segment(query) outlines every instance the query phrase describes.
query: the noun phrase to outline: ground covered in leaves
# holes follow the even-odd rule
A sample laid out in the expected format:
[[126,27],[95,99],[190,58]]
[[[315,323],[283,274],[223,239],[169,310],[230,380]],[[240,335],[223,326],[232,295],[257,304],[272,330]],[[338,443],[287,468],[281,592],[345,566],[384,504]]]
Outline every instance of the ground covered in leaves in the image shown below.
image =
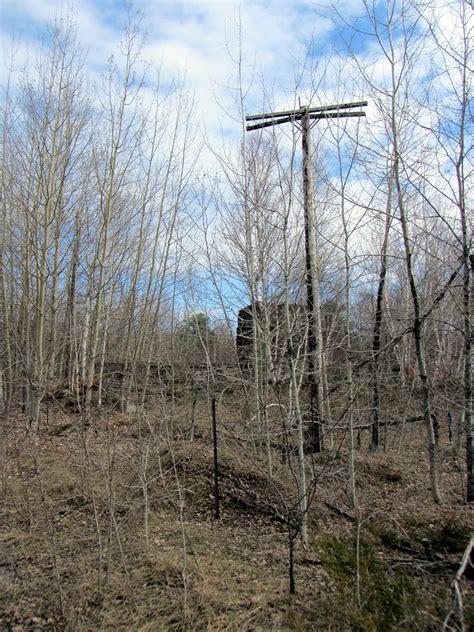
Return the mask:
[[[53,408],[38,430],[29,432],[19,413],[7,421],[2,472],[2,506],[0,518],[0,628],[7,630],[408,630],[439,630],[451,611],[448,630],[462,629],[458,608],[453,606],[452,581],[470,536],[474,513],[462,500],[462,457],[442,434],[440,446],[440,474],[443,504],[437,507],[430,498],[427,457],[422,423],[410,424],[401,437],[399,426],[390,429],[384,450],[369,453],[363,434],[356,461],[359,510],[350,509],[347,492],[347,456],[343,437],[334,437],[332,449],[308,459],[308,468],[315,476],[309,519],[310,546],[305,548],[296,540],[295,561],[296,595],[289,596],[288,521],[294,516],[297,488],[296,468],[291,456],[289,464],[275,448],[256,450],[242,427],[239,400],[222,402],[219,408],[219,460],[220,520],[216,520],[212,446],[208,402],[203,398],[193,412],[197,420],[191,438],[189,402],[174,402],[172,408],[145,414],[104,413],[84,430],[80,416]],[[474,624],[472,575],[461,582],[465,630]]]

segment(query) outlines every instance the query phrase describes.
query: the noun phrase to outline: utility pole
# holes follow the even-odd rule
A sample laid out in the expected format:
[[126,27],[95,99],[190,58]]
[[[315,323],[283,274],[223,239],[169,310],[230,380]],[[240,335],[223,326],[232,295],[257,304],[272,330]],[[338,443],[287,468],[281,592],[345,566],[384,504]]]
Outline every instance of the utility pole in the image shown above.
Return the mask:
[[310,439],[307,448],[311,452],[321,452],[324,448],[324,438],[321,425],[321,408],[322,394],[321,375],[322,333],[320,307],[319,276],[319,266],[317,242],[317,224],[314,203],[314,192],[311,135],[312,121],[317,121],[322,119],[360,117],[365,116],[365,111],[352,109],[367,106],[367,101],[354,102],[315,107],[303,106],[296,110],[282,111],[245,116],[247,122],[258,121],[247,125],[245,130],[250,131],[290,122],[297,125],[301,130],[302,134],[304,214],[306,266],[305,282],[306,286],[308,330],[308,377],[310,412]]

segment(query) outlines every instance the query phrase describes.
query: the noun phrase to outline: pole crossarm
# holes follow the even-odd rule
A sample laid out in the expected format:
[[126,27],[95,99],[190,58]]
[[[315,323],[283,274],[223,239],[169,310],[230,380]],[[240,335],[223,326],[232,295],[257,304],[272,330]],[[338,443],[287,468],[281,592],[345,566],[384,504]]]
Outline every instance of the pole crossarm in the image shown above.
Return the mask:
[[360,101],[356,102],[351,102],[326,106],[304,107],[295,110],[281,111],[251,115],[247,115],[245,118],[246,121],[251,121],[269,118],[289,117],[289,121],[301,118],[303,115],[319,112],[324,112],[334,110],[342,110],[360,107],[364,107],[368,105],[368,101]]
[[[335,112],[324,112],[311,114],[307,111],[302,114],[296,114],[275,120],[263,121],[263,122],[246,126],[246,131],[251,131],[285,123],[299,121],[305,116],[312,120],[316,120],[334,118],[363,117],[365,116],[365,112],[361,111]],[[254,118],[249,120],[255,120]]]

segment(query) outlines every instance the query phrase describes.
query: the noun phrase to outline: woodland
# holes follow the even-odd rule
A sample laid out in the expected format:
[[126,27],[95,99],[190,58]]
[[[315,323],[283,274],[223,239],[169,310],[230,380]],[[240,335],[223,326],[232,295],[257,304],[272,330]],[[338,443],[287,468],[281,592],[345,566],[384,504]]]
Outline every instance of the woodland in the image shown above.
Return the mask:
[[[73,17],[60,17],[48,28],[44,45],[19,69],[13,49],[2,70],[0,182],[0,386],[1,480],[0,537],[0,626],[6,630],[470,630],[474,624],[474,493],[472,395],[474,256],[472,249],[473,155],[473,10],[468,1],[388,0],[382,3],[362,2],[358,15],[349,20],[338,4],[329,13],[340,32],[339,48],[316,60],[309,52],[286,103],[274,103],[262,80],[260,105],[248,104],[248,66],[239,40],[226,112],[235,132],[215,147],[195,115],[195,100],[184,79],[164,77],[143,58],[144,20],[130,7],[120,43],[97,82],[90,82]],[[304,119],[308,109],[349,102],[367,102],[363,116],[312,121],[306,167],[302,157],[302,129],[294,114],[288,123],[247,131],[246,115],[288,109]]]

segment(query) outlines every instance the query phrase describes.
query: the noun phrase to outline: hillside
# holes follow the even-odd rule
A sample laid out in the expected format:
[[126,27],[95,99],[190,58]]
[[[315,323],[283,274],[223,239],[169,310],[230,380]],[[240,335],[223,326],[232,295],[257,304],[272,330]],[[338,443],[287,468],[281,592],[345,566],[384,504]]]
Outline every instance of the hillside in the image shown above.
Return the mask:
[[[28,432],[20,414],[13,415],[8,429],[3,469],[0,544],[1,628],[7,630],[391,630],[438,630],[453,606],[452,582],[471,533],[473,512],[460,498],[459,458],[442,431],[440,450],[442,505],[433,504],[429,491],[423,422],[408,424],[401,438],[399,427],[390,428],[385,451],[368,452],[365,434],[355,459],[359,512],[350,509],[347,498],[347,456],[344,450],[329,450],[307,458],[316,480],[309,513],[310,547],[304,548],[296,537],[294,554],[296,595],[289,595],[288,519],[295,501],[296,479],[278,451],[273,452],[273,473],[268,476],[267,455],[255,453],[241,431],[238,392],[223,400],[218,410],[220,519],[214,518],[213,456],[208,404],[204,398],[197,400],[195,436],[190,440],[190,402],[184,398],[175,402],[172,416],[159,410],[136,416],[104,411],[84,432],[80,417],[53,405],[38,433]],[[474,623],[472,571],[461,583],[464,606],[464,630]],[[461,630],[458,613],[454,612],[446,629]]]

